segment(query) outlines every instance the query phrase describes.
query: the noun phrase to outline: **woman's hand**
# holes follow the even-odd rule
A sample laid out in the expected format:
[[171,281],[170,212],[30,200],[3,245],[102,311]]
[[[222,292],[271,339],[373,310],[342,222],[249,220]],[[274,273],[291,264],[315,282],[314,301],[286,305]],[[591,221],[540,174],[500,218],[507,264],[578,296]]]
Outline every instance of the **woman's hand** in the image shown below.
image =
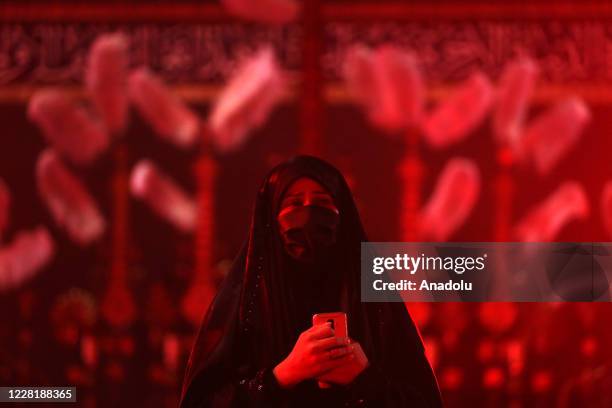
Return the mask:
[[329,371],[347,364],[354,356],[348,339],[336,338],[330,324],[316,325],[301,333],[290,354],[274,368],[273,372],[279,384],[284,388],[290,388],[305,380],[322,376]]
[[369,362],[359,343],[352,340],[350,340],[350,347],[352,347],[352,354],[354,357],[345,361],[342,365],[318,377],[318,380],[322,382],[343,385],[349,384],[364,370],[368,367]]

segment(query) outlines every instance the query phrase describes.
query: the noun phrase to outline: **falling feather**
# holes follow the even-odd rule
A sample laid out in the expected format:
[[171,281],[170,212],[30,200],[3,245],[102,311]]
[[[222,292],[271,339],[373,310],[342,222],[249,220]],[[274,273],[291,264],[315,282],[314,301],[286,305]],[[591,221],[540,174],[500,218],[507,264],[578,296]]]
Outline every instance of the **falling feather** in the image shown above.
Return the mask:
[[554,191],[549,197],[529,211],[525,217],[519,222],[516,228],[516,236],[520,241],[531,242],[546,242],[555,240],[562,228],[572,221],[586,218],[589,213],[589,206],[588,199],[581,185],[576,182],[565,182]]
[[536,118],[528,125],[518,145],[518,151],[520,159],[532,162],[538,172],[543,175],[548,174],[552,169],[569,151],[578,141],[583,130],[590,120],[590,111],[584,102],[577,98],[571,98],[558,103]]
[[538,68],[535,62],[528,58],[522,58],[508,64],[504,69],[500,79],[493,115],[493,128],[495,137],[498,143],[509,146],[514,146],[517,142],[519,137],[522,133],[529,101],[534,89],[538,74]]
[[95,202],[80,181],[63,164],[53,150],[47,149],[40,154],[36,166],[36,180],[39,193],[55,221],[60,227],[64,228],[71,239],[80,245],[87,245],[99,239],[105,231],[106,223]]
[[133,169],[131,177],[131,193],[142,200],[153,209],[153,211],[166,220],[181,231],[188,232],[192,231],[195,227],[197,215],[197,209],[195,201],[188,196],[172,179],[161,171],[155,164],[148,160],[141,160]]
[[479,197],[481,186],[480,174],[477,166],[473,161],[462,158],[454,158],[447,163],[438,179],[433,193],[421,212],[419,232],[422,239],[437,241],[445,241],[462,226],[474,207]]
[[148,122],[159,137],[181,148],[188,148],[194,145],[198,138],[200,130],[200,121],[197,115],[176,96],[163,82],[160,78],[148,69],[143,67],[132,72],[128,79],[128,91],[129,97],[143,118]]
[[86,72],[85,84],[90,97],[96,109],[109,131],[114,134],[119,134],[125,129],[128,113],[127,83],[129,59],[128,40],[123,34],[115,33],[100,36],[95,41],[89,53]]
[[30,100],[28,110],[28,117],[39,126],[47,141],[61,154],[76,164],[82,165],[90,163],[106,150],[109,144],[109,138],[101,123],[95,118],[81,105],[60,91],[52,89],[37,91]]
[[250,131],[262,125],[283,95],[286,81],[270,47],[265,47],[243,63],[229,81],[216,102],[209,118],[209,123],[213,144],[221,151],[229,151],[239,147],[245,142]]
[[426,140],[431,147],[438,149],[444,148],[463,140],[480,125],[488,113],[493,101],[493,89],[489,80],[484,74],[477,72],[460,85],[444,100],[439,104],[429,116],[424,119],[422,127]]
[[0,291],[6,291],[17,288],[24,284],[49,263],[54,254],[54,244],[52,239],[46,228],[41,226],[29,231],[21,231],[17,233],[13,241],[9,245],[0,248]]
[[424,86],[422,76],[415,56],[410,52],[391,46],[382,46],[373,51],[363,46],[355,46],[348,52],[344,66],[344,77],[350,92],[366,112],[370,121],[376,126],[392,134],[396,134],[402,130],[417,124],[422,115],[424,98]]

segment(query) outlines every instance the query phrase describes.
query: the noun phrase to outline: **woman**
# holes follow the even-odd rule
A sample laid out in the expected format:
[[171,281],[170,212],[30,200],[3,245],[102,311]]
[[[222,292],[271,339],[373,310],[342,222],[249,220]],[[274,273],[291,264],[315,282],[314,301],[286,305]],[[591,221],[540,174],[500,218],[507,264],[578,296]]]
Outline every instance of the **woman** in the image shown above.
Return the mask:
[[[360,243],[366,239],[350,190],[340,172],[322,160],[307,156],[301,156],[275,167],[266,178],[258,193],[248,239],[206,315],[198,335],[187,366],[180,407],[440,407],[441,401],[435,378],[427,361],[419,335],[403,303],[361,303],[360,298]],[[336,337],[330,325],[312,326],[312,314],[339,311],[347,313],[350,339]]]

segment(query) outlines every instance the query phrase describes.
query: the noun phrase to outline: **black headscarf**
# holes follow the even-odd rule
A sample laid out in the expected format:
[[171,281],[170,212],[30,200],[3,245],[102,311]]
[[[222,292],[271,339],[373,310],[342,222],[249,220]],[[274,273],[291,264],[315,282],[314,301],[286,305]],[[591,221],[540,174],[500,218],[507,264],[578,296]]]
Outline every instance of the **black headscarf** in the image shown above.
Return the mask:
[[[351,192],[340,172],[327,162],[311,156],[299,156],[274,168],[265,179],[259,190],[255,204],[248,238],[204,318],[187,365],[180,406],[235,406],[240,379],[264,368],[272,368],[288,355],[300,333],[306,329],[313,312],[344,311],[348,315],[349,335],[360,343],[373,368],[368,370],[377,376],[376,381],[383,381],[382,390],[376,390],[376,406],[403,406],[404,401],[415,406],[440,406],[440,400],[435,379],[424,356],[422,343],[414,325],[402,303],[361,303],[360,298],[360,245],[366,238]],[[322,185],[332,196],[340,214],[336,243],[332,251],[333,255],[322,264],[303,266],[286,256],[278,229],[277,216],[284,193],[293,182],[302,177],[310,178]],[[402,384],[406,378],[410,383]]]

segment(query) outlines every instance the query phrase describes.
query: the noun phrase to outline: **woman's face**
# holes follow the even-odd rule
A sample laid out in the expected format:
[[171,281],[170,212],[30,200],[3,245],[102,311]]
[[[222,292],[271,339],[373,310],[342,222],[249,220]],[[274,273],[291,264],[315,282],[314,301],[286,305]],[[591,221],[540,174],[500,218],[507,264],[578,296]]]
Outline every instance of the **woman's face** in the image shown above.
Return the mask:
[[298,179],[289,186],[282,199],[277,219],[280,233],[287,253],[296,260],[303,262],[312,263],[326,256],[329,250],[336,241],[336,234],[339,221],[339,212],[330,193],[321,185],[312,179],[304,177]]
[[282,200],[279,212],[279,217],[284,211],[288,211],[292,208],[303,206],[314,206],[326,208],[338,213],[338,210],[331,195],[322,185],[310,178],[302,177],[293,182],[285,193]]

